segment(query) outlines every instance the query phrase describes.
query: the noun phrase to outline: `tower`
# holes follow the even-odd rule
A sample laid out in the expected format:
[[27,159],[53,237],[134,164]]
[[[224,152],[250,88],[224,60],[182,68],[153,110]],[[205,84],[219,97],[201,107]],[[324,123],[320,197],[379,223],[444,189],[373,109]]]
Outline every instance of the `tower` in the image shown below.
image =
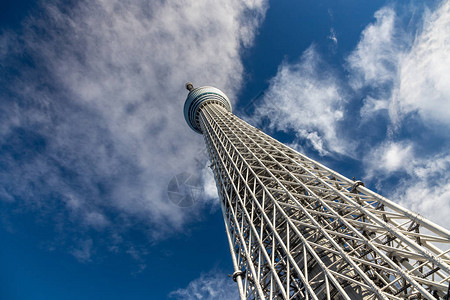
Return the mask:
[[189,91],[184,107],[184,115],[188,124],[195,132],[203,134],[217,186],[234,268],[233,278],[237,283],[241,299],[449,299],[450,261],[450,232],[443,228],[364,187],[362,182],[349,179],[279,142],[232,114],[231,103],[225,94],[217,88],[207,86],[196,88],[190,82],[185,86]]

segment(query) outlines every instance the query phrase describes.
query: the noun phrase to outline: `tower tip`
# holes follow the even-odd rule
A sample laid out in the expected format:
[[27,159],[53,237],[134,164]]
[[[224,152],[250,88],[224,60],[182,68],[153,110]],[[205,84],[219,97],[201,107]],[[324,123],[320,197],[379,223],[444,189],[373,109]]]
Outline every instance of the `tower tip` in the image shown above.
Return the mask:
[[194,88],[193,84],[191,82],[187,82],[185,86],[188,91],[192,91]]

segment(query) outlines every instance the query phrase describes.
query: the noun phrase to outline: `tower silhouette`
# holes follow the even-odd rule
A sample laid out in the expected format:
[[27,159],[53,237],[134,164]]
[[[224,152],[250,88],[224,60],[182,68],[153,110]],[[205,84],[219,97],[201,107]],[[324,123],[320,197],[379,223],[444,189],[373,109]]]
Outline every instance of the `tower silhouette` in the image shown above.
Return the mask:
[[219,195],[234,268],[233,278],[237,283],[241,299],[449,299],[450,259],[450,232],[415,213],[410,211],[366,188],[362,182],[351,180],[281,143],[232,114],[231,103],[225,94],[217,88],[207,86],[196,88],[190,83],[185,85],[189,92],[184,107],[184,116],[189,126],[195,131],[203,135],[207,148]]

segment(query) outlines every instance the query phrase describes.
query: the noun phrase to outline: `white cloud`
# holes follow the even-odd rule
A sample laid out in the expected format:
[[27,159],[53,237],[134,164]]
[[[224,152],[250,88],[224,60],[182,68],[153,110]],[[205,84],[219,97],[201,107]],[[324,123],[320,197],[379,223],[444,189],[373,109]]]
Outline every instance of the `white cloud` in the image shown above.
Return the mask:
[[[364,159],[368,178],[377,180],[380,187],[386,186],[391,179],[399,180],[399,184],[391,193],[390,198],[436,222],[449,228],[448,216],[450,212],[450,178],[447,173],[450,168],[448,151],[438,152],[438,148],[448,149],[448,134],[450,121],[450,59],[448,54],[450,50],[450,2],[445,1],[432,13],[426,11],[422,18],[423,24],[416,33],[401,30],[399,19],[391,8],[383,8],[375,14],[377,20],[363,31],[361,40],[355,50],[348,58],[353,88],[369,87],[369,92],[360,111],[362,123],[376,122],[374,115],[387,109],[392,126],[388,130],[387,139],[371,149]],[[428,130],[437,142],[428,146],[423,137],[428,135]],[[402,130],[407,132],[414,130],[409,138],[403,137]],[[391,142],[394,136],[397,142]]]
[[[324,156],[331,151],[348,154],[354,147],[359,153],[364,166],[367,180],[376,182],[390,198],[440,224],[449,227],[447,218],[450,209],[448,165],[448,153],[440,153],[424,143],[423,137],[430,128],[433,132],[442,127],[439,145],[448,145],[448,126],[450,122],[450,55],[450,3],[446,1],[432,13],[425,14],[421,20],[425,24],[416,33],[411,30],[415,27],[410,24],[408,28],[402,27],[403,21],[390,6],[384,7],[375,13],[375,21],[363,30],[359,43],[347,59],[348,82],[353,91],[341,92],[345,83],[337,80],[330,67],[323,64],[312,46],[306,51],[298,64],[282,63],[267,92],[262,107],[256,109],[256,121],[263,125],[262,119],[268,117],[270,128],[298,134],[293,144],[298,146],[300,139],[305,139]],[[351,129],[353,133],[351,141],[347,136],[340,135],[339,126],[341,121],[347,122],[353,119],[343,113],[350,109],[347,104],[355,106],[360,98],[364,99],[359,111],[359,120],[353,121],[358,125]],[[378,123],[383,116],[395,126],[387,125],[385,137],[375,130],[383,126]],[[422,120],[403,118],[417,112]],[[406,132],[413,131],[416,127],[425,131],[403,135],[402,128]],[[390,180],[399,181],[397,188],[393,189]],[[343,99],[347,97],[355,99],[348,102]],[[384,188],[390,185],[390,191]]]
[[204,186],[203,195],[206,199],[207,200],[211,201],[214,205],[220,205],[219,201],[219,197],[213,172],[212,172],[211,168],[207,167],[205,167],[202,171],[202,179],[204,183]]
[[334,42],[336,45],[338,42],[334,28],[330,28],[330,34],[328,38]]
[[87,225],[91,226],[96,229],[99,230],[103,229],[104,228],[109,225],[109,222],[107,218],[102,214],[98,212],[96,212],[90,211],[92,212],[88,212],[84,218],[85,221]]
[[292,131],[296,133],[298,137],[308,139],[314,148],[323,156],[331,151],[345,153],[351,150],[351,143],[343,142],[339,137],[337,129],[338,123],[344,116],[343,106],[345,102],[344,96],[337,78],[331,70],[323,72],[325,64],[312,45],[303,54],[299,62],[295,64],[281,63],[276,76],[271,79],[270,86],[264,97],[263,103],[256,108],[256,115],[253,121],[260,123],[268,116],[270,123],[270,128],[287,132]]
[[432,124],[436,122],[450,126],[450,120],[450,14],[450,2],[444,0],[442,6],[433,13],[426,15],[422,31],[415,40],[411,50],[402,59],[399,66],[399,80],[397,88],[393,91],[393,101],[397,107],[400,116],[417,111],[424,121]]
[[385,111],[387,112],[389,108],[389,102],[390,101],[381,99],[382,100],[372,98],[371,96],[367,96],[363,101],[363,105],[360,110],[360,115],[363,123],[364,122],[369,120],[378,113]]
[[390,173],[398,171],[403,171],[407,170],[411,167],[412,163],[413,155],[412,147],[411,143],[401,142],[397,142],[387,141],[380,146],[373,149],[365,159],[366,167],[366,172],[369,177],[373,177],[376,172],[385,173]]
[[[416,34],[402,30],[398,23],[398,18],[392,8],[386,7],[381,9],[375,13],[376,22],[367,26],[361,35],[361,39],[356,48],[347,59],[349,67],[352,88],[356,89],[367,87],[374,89],[372,97],[378,99],[380,104],[386,100],[389,104],[389,112],[392,123],[397,126],[403,117],[416,112],[421,116],[423,122],[433,124],[437,122],[448,126],[450,122],[450,63],[450,6],[449,1],[445,1],[432,13],[424,13],[423,24]],[[364,105],[361,112],[363,119],[370,116],[368,106]]]
[[391,83],[395,78],[396,70],[402,43],[401,35],[396,32],[395,21],[395,11],[387,6],[375,12],[376,23],[368,25],[363,31],[359,42],[355,50],[351,53],[347,59],[351,72],[350,83],[353,88],[358,89],[369,84],[375,87],[381,87],[387,83]]
[[382,188],[391,180],[396,177],[395,172],[404,172],[399,176],[400,180],[392,190],[388,190],[389,195],[385,195],[409,209],[420,214],[430,220],[447,228],[450,228],[450,221],[448,217],[450,214],[450,178],[448,171],[450,168],[450,156],[446,154],[430,155],[426,156],[414,153],[413,143],[404,141],[402,142],[386,142],[372,151],[365,160],[366,174],[368,180],[376,179],[380,188]]
[[431,185],[425,180],[419,180],[411,182],[406,188],[403,187],[392,196],[399,200],[399,204],[411,210],[444,227],[445,228],[450,228],[450,221],[448,216],[450,215],[450,180],[447,176],[444,180],[436,185]]
[[210,273],[203,274],[198,278],[189,283],[187,287],[183,289],[179,289],[170,293],[169,296],[176,299],[191,300],[209,299],[222,300],[228,300],[239,299],[239,296],[237,284],[229,277],[225,274],[214,271],[208,272]]
[[[61,2],[48,1],[43,4],[42,11],[25,22],[21,35],[11,32],[2,35],[0,41],[0,62],[19,75],[15,77],[5,76],[0,77],[3,86],[10,86],[8,93],[1,93],[0,112],[2,119],[0,130],[0,143],[8,145],[8,150],[1,154],[0,182],[9,196],[25,202],[27,208],[59,210],[61,201],[73,218],[96,229],[101,229],[107,226],[128,226],[127,218],[135,218],[148,224],[153,238],[161,237],[174,230],[180,229],[191,216],[167,201],[166,188],[171,178],[179,172],[196,172],[194,157],[203,143],[202,137],[192,132],[183,120],[182,109],[187,93],[183,84],[189,80],[198,85],[214,85],[224,90],[232,98],[241,85],[243,70],[240,55],[243,46],[250,46],[266,9],[266,1],[229,1],[225,2],[193,1],[150,2],[137,0],[129,1],[98,1],[78,2],[69,6]],[[79,257],[83,257],[86,247],[76,252]],[[20,57],[26,57],[30,60],[22,64]]]
[[412,177],[402,181],[401,185],[396,190],[393,196],[395,199],[399,199],[400,204],[414,211],[418,212],[422,215],[446,228],[450,228],[450,176],[448,171],[450,168],[450,155],[442,155],[435,157],[431,157],[422,159],[411,164],[409,171]]

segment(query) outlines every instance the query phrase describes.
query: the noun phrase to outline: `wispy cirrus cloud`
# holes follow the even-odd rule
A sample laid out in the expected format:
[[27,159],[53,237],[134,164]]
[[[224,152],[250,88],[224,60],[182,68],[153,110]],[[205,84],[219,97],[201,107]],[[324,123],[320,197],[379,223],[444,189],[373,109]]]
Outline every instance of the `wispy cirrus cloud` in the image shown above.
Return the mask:
[[444,0],[442,4],[435,12],[427,12],[421,33],[416,38],[410,51],[404,55],[399,63],[399,80],[392,96],[392,114],[397,113],[399,118],[403,118],[412,113],[418,113],[423,122],[434,124],[442,124],[448,128],[450,124],[450,35],[450,3]]
[[[356,48],[348,58],[349,67],[351,72],[351,83],[354,88],[370,87],[370,92],[377,100],[377,104],[387,103],[389,107],[390,118],[393,123],[398,124],[400,118],[404,118],[416,113],[420,116],[422,123],[440,123],[448,127],[450,118],[449,111],[450,88],[447,83],[450,79],[450,59],[448,55],[450,48],[450,4],[444,1],[435,11],[431,12],[426,8],[417,33],[407,31],[400,26],[400,21],[393,8],[389,7],[382,8],[375,14],[376,22],[366,27]],[[371,110],[368,106],[363,107],[365,116],[369,116],[368,112],[376,112],[381,105],[373,105]],[[367,102],[375,104],[372,100]]]
[[[197,85],[214,85],[226,91],[231,100],[242,83],[243,68],[239,57],[242,49],[251,45],[258,27],[264,16],[267,5],[265,1],[234,1],[223,3],[173,1],[169,2],[127,1],[107,1],[97,0],[68,4],[61,1],[47,1],[25,22],[20,32],[3,32],[0,39],[0,63],[2,70],[0,81],[7,89],[0,91],[0,114],[2,121],[0,132],[0,170],[1,200],[7,200],[11,208],[17,205],[36,211],[59,211],[72,222],[59,224],[68,230],[75,224],[87,230],[101,231],[109,227],[123,233],[123,229],[139,221],[146,225],[151,238],[156,239],[181,228],[195,213],[179,209],[167,200],[166,187],[172,176],[184,171],[191,171],[196,169],[194,157],[203,146],[203,140],[186,126],[181,110],[187,94],[183,84],[189,79]],[[73,254],[82,258],[88,247],[83,246]]]
[[[258,123],[267,118],[269,122],[269,129],[293,132],[300,138],[304,138],[322,155],[329,154],[330,150],[339,153],[348,152],[352,146],[348,143],[343,143],[339,138],[337,124],[344,116],[345,95],[338,78],[322,59],[312,45],[302,55],[297,63],[291,64],[284,62],[280,65],[276,76],[271,79],[269,88],[264,95],[263,103],[257,107],[252,121]],[[327,72],[321,71],[327,68]]]
[[392,82],[396,79],[397,65],[399,57],[403,46],[402,40],[403,38],[396,26],[396,13],[391,7],[384,7],[376,12],[374,16],[376,21],[365,28],[361,34],[360,40],[356,47],[347,59],[350,70],[350,85],[355,89],[370,85],[371,87],[378,88],[388,85],[387,88],[392,87]]

